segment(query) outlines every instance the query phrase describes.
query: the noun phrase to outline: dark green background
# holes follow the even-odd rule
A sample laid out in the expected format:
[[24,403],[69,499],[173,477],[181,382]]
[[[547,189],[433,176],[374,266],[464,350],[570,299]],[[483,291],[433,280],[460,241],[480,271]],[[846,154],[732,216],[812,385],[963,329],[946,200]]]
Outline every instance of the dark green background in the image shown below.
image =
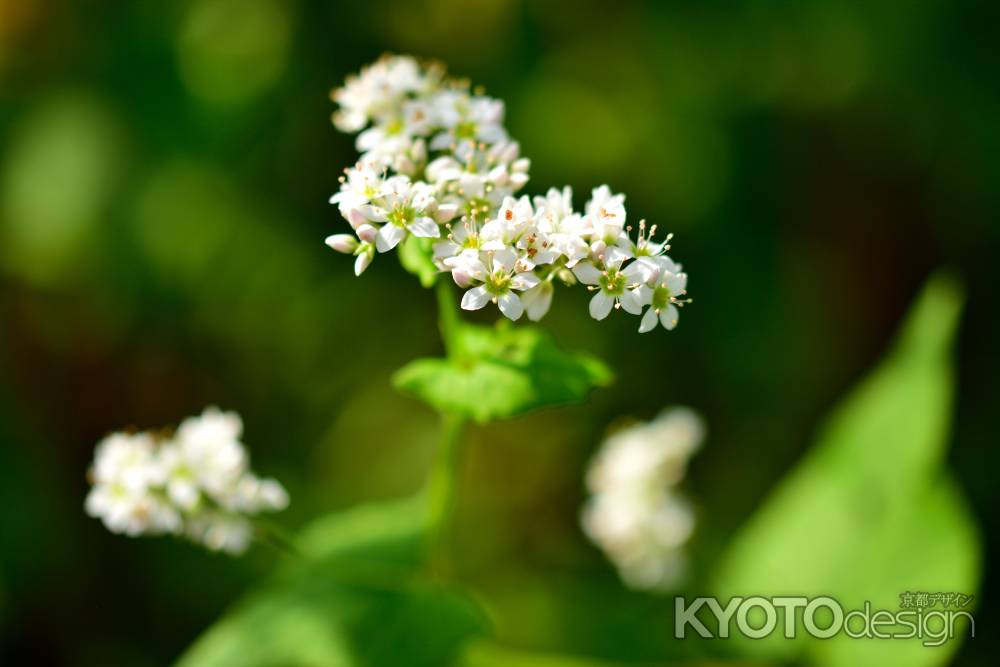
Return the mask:
[[[950,266],[966,284],[968,304],[959,340],[959,393],[951,459],[981,524],[987,550],[976,637],[958,655],[960,665],[992,665],[1000,619],[993,559],[998,529],[996,429],[998,390],[996,243],[1000,171],[1000,112],[995,3],[943,0],[850,2],[519,2],[507,0],[428,0],[408,3],[215,0],[156,2],[0,0],[0,660],[6,664],[159,665],[170,661],[276,558],[263,547],[238,561],[167,540],[126,540],[84,516],[85,472],[96,440],[117,427],[161,427],[213,403],[242,413],[255,468],[286,481],[293,504],[278,520],[293,529],[318,512],[415,490],[428,468],[437,426],[432,413],[389,388],[388,376],[411,357],[438,353],[433,296],[384,255],[358,280],[348,259],[323,246],[324,236],[348,229],[328,200],[341,168],[354,160],[353,141],[330,126],[328,90],[385,50],[438,57],[507,103],[509,129],[533,161],[528,194],[569,183],[581,207],[591,187],[605,182],[626,194],[630,220],[644,218],[676,233],[673,255],[689,270],[694,305],[683,311],[678,331],[637,335],[638,320],[619,313],[601,324],[588,318],[584,290],[560,291],[544,324],[564,345],[597,353],[617,370],[618,383],[582,405],[473,430],[460,479],[462,576],[524,610],[522,622],[499,630],[516,645],[638,660],[655,659],[671,632],[655,620],[665,602],[622,592],[611,569],[577,531],[582,467],[609,423],[623,415],[651,418],[664,404],[683,403],[701,410],[710,425],[708,445],[695,459],[687,488],[699,507],[699,532],[692,547],[697,577],[704,576],[726,539],[807,446],[821,416],[878,358],[918,287],[934,267]],[[572,632],[556,634],[547,595],[580,577],[605,594],[574,598]]]

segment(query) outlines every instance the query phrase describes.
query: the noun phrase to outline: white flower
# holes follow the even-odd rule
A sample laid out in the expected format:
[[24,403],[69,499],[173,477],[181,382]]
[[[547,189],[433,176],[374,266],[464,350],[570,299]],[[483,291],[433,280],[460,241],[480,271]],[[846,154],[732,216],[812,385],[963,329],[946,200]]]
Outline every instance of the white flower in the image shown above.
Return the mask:
[[167,487],[172,498],[171,486],[176,479],[183,485],[191,480],[214,500],[221,503],[232,490],[248,467],[248,457],[240,439],[242,432],[242,421],[236,413],[224,412],[210,406],[199,416],[185,419],[179,427],[171,444],[165,447],[161,456],[165,457],[174,468],[168,472]]
[[509,250],[483,253],[484,258],[482,272],[483,284],[466,292],[460,306],[466,310],[477,310],[482,308],[490,301],[496,303],[503,314],[511,320],[518,320],[523,313],[524,307],[520,299],[514,292],[528,290],[538,285],[539,279],[532,273],[518,271],[516,254]]
[[150,434],[112,434],[98,445],[90,475],[93,486],[85,502],[86,513],[102,520],[111,531],[130,535],[184,534],[216,550],[238,553],[246,549],[253,530],[246,516],[283,509],[288,503],[288,494],[276,480],[259,478],[250,471],[246,450],[240,440],[243,423],[237,414],[208,407],[200,416],[185,419],[172,437],[159,440]]
[[176,532],[180,526],[180,515],[154,490],[164,480],[164,469],[156,457],[153,437],[145,433],[133,434],[115,433],[102,440],[97,447],[90,475],[93,486],[86,499],[85,508],[90,516],[101,519],[110,531],[134,536],[143,533],[160,534]]
[[384,182],[380,171],[376,170],[372,164],[360,162],[357,166],[345,170],[345,175],[341,177],[341,190],[331,198],[329,203],[337,205],[341,213],[354,229],[358,229],[362,225],[367,224],[379,217],[379,211],[370,203],[381,194]]
[[624,194],[612,194],[608,185],[602,185],[593,190],[591,198],[585,206],[584,225],[589,229],[594,241],[601,241],[608,245],[617,244],[623,232],[626,219],[626,214],[624,206]]
[[338,129],[347,132],[356,132],[365,127],[372,118],[382,115],[398,106],[407,94],[426,89],[431,81],[413,58],[405,56],[388,56],[361,70],[360,75],[348,77],[344,87],[337,89],[330,95],[342,108],[334,114],[333,120]]
[[523,292],[520,297],[521,301],[529,320],[534,321],[540,321],[548,311],[551,305],[554,288],[550,281],[546,280],[540,282],[535,286]]
[[610,262],[606,261],[603,270],[588,261],[576,264],[572,269],[574,274],[580,281],[594,289],[595,293],[590,302],[589,308],[591,316],[598,321],[606,318],[613,308],[620,307],[630,314],[639,315],[642,307],[641,294],[638,290],[644,275],[643,268],[636,262],[631,263],[624,270],[620,269],[623,257],[617,257]]
[[[493,300],[511,320],[526,312],[531,320],[541,319],[550,309],[556,279],[569,287],[581,281],[595,293],[588,304],[591,316],[601,321],[616,307],[640,316],[648,305],[640,330],[647,331],[660,322],[669,329],[675,325],[684,286],[679,269],[664,264],[670,236],[655,241],[655,225],[647,233],[645,221],[640,221],[636,239],[626,221],[625,196],[603,185],[593,189],[582,213],[574,210],[570,187],[549,189],[545,196],[517,196],[528,180],[530,163],[504,129],[504,102],[470,91],[469,83],[444,79],[441,68],[422,68],[411,57],[385,56],[333,93],[340,107],[334,119],[339,128],[360,133],[355,141],[362,158],[341,178],[341,189],[332,199],[356,235],[332,234],[325,240],[332,249],[355,256],[355,275],[364,272],[377,254],[394,249],[410,235],[436,239],[430,258],[439,271],[449,272],[457,285],[468,290],[463,297],[463,309],[478,309]],[[427,243],[415,250],[428,253]]]
[[666,256],[659,256],[652,259],[658,267],[658,274],[653,280],[652,286],[644,285],[640,287],[643,303],[649,305],[640,323],[639,332],[643,333],[654,330],[658,321],[666,330],[671,330],[676,327],[679,316],[678,305],[685,303],[678,298],[686,294],[687,275],[680,271],[680,267]]
[[674,586],[683,574],[685,561],[683,547],[694,529],[694,516],[686,500],[674,488],[683,478],[688,460],[704,438],[704,427],[699,417],[687,408],[673,408],[664,411],[652,422],[637,425],[614,434],[605,441],[589,468],[586,480],[591,496],[584,507],[581,519],[584,531],[614,562],[625,582],[634,588],[663,590]]
[[513,246],[518,239],[526,232],[533,219],[534,213],[529,198],[525,196],[515,200],[513,197],[506,197],[502,203],[495,219],[490,220],[483,225],[480,235],[482,242],[482,249],[496,251],[503,250]]
[[578,262],[588,256],[588,244],[585,238],[590,232],[579,213],[574,212],[572,206],[572,191],[568,185],[561,191],[551,187],[545,197],[535,197],[536,223],[539,231],[545,234],[554,252],[566,257],[566,266],[571,268]]
[[432,238],[441,237],[438,222],[447,222],[455,213],[454,209],[439,208],[432,187],[422,182],[412,182],[406,176],[395,176],[385,181],[380,198],[381,210],[377,221],[386,223],[378,231],[375,241],[378,252],[387,252],[404,240],[409,233],[417,237]]
[[431,140],[430,147],[434,151],[465,143],[478,143],[493,144],[507,139],[507,133],[503,126],[504,112],[504,105],[502,101],[483,96],[472,96],[463,90],[443,90],[432,99],[437,120],[444,129]]

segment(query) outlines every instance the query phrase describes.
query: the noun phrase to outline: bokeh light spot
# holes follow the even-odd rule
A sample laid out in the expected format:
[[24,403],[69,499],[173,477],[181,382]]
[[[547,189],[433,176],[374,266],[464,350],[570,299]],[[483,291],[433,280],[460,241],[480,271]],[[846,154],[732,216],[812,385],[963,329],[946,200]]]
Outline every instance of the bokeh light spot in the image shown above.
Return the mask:
[[269,89],[280,77],[286,69],[292,32],[291,19],[285,5],[274,0],[204,0],[192,6],[184,18],[177,44],[180,73],[185,84],[192,94],[209,103],[228,104],[248,101]]

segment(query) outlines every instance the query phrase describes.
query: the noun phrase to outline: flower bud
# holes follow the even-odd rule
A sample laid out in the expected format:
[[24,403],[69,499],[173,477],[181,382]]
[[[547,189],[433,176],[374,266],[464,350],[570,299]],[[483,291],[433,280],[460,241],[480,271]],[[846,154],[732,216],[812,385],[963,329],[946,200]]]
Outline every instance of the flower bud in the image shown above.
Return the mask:
[[472,281],[472,277],[468,272],[461,268],[456,268],[451,272],[453,279],[458,286],[462,288],[469,287]]
[[371,243],[374,242],[377,232],[377,228],[370,224],[362,224],[357,228],[356,232],[360,240],[367,243]]
[[327,237],[325,241],[328,246],[337,251],[342,253],[349,254],[353,253],[358,247],[358,241],[353,235],[347,234],[336,234]]
[[357,251],[357,256],[354,268],[356,276],[360,276],[368,267],[370,265],[374,255],[374,247],[369,243],[365,243],[360,246]]

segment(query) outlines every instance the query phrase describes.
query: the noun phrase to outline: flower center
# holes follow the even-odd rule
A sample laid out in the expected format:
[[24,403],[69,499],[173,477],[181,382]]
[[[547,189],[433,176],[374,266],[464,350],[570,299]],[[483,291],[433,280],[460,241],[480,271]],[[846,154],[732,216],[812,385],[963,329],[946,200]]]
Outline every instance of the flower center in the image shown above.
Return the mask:
[[671,291],[666,286],[658,286],[653,292],[651,304],[654,310],[658,311],[666,309],[671,302]]
[[399,227],[405,227],[413,222],[415,215],[415,211],[411,206],[401,205],[394,208],[387,216],[388,221],[392,224]]
[[499,296],[509,291],[512,278],[510,274],[504,271],[498,271],[486,277],[485,286],[487,291],[494,295]]
[[626,279],[624,275],[616,269],[608,269],[608,271],[600,277],[599,284],[602,290],[612,295],[618,296],[624,293]]
[[475,123],[471,121],[464,121],[457,123],[454,129],[455,136],[460,139],[474,139],[476,135],[477,127]]

